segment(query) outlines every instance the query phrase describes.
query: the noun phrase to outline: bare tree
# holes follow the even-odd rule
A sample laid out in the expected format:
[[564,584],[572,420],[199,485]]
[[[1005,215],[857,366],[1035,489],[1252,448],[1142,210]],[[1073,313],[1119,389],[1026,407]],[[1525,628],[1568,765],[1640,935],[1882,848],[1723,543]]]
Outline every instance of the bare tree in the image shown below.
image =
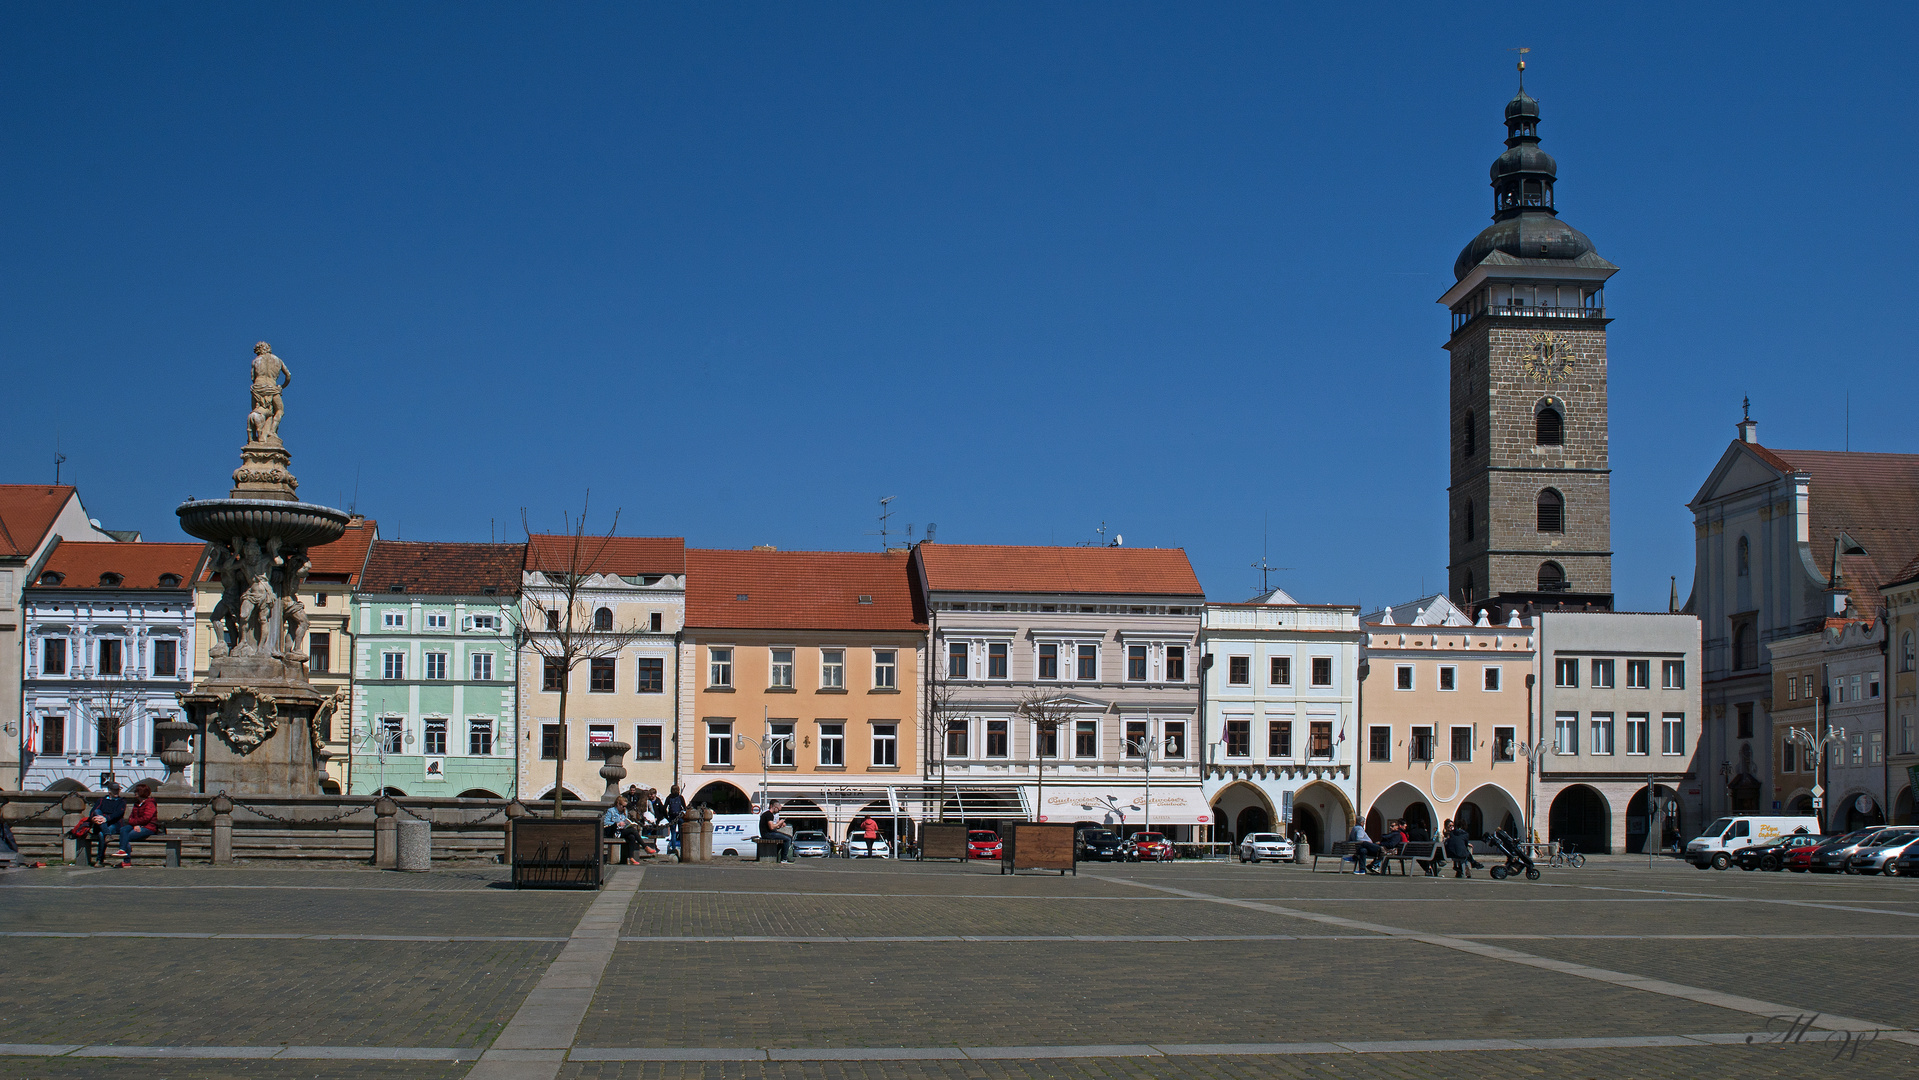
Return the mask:
[[1070,725],[1074,712],[1071,702],[1054,691],[1036,688],[1023,695],[1016,708],[1017,713],[1033,726],[1036,743],[1034,751],[1037,772],[1036,821],[1044,812],[1044,779],[1045,745],[1050,737],[1056,750],[1058,733],[1061,725]]
[[[134,725],[146,714],[142,671],[95,674],[87,684],[88,709],[95,728],[95,755],[107,757],[107,780],[117,780],[115,761],[122,749],[126,729]],[[104,755],[98,755],[102,749],[110,751]]]
[[563,515],[564,532],[556,535],[533,534],[523,507],[522,524],[528,538],[527,570],[539,576],[523,584],[517,642],[522,650],[540,658],[542,681],[557,670],[559,749],[553,793],[553,817],[561,818],[567,733],[567,712],[571,674],[581,663],[617,657],[646,630],[639,624],[618,622],[613,615],[613,603],[599,607],[581,594],[590,592],[592,578],[614,572],[603,563],[617,530],[619,511],[615,510],[611,524],[604,535],[586,530],[588,501],[584,500],[579,516]]
[[949,732],[967,722],[961,713],[954,689],[949,683],[943,680],[933,680],[929,693],[929,751],[937,754],[940,768],[936,820],[946,821],[946,764]]

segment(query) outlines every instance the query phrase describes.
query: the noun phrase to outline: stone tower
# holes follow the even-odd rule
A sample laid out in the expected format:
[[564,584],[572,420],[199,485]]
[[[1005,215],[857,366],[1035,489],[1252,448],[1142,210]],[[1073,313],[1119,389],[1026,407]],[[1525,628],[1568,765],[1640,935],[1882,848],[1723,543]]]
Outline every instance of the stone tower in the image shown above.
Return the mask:
[[1612,608],[1607,391],[1607,344],[1603,286],[1618,268],[1597,255],[1589,239],[1557,218],[1554,196],[1557,164],[1538,146],[1539,107],[1523,86],[1505,108],[1506,149],[1492,165],[1493,223],[1464,248],[1454,267],[1457,284],[1439,299],[1452,313],[1450,430],[1449,593],[1462,608],[1502,610],[1526,604],[1608,609]]

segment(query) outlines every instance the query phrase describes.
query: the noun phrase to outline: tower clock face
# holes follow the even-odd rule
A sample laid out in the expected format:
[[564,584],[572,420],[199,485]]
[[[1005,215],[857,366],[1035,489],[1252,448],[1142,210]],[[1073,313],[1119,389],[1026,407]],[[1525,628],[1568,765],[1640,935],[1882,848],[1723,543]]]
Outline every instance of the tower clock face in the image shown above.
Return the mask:
[[1563,379],[1575,361],[1576,357],[1569,343],[1551,331],[1540,331],[1532,334],[1525,355],[1522,366],[1528,376],[1541,382],[1554,383]]

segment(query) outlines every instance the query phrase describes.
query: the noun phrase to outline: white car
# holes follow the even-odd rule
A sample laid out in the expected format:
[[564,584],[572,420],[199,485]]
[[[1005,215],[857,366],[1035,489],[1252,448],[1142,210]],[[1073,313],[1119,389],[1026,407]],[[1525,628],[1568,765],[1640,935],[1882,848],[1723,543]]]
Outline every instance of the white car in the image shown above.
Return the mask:
[[1267,861],[1291,862],[1296,852],[1293,843],[1283,835],[1272,833],[1252,833],[1242,840],[1238,848],[1239,859],[1242,863]]
[[889,841],[883,838],[868,841],[863,837],[856,837],[846,841],[846,851],[849,858],[862,858],[866,857],[883,858],[890,858],[892,853]]

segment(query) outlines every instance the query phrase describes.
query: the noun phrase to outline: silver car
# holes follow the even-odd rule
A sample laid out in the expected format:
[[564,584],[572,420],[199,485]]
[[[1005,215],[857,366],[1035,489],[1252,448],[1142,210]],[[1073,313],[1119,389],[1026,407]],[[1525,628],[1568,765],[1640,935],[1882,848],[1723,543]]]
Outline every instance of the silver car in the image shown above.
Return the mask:
[[824,832],[813,830],[801,830],[794,834],[793,847],[796,857],[831,857],[833,847]]
[[1294,845],[1287,837],[1276,833],[1252,833],[1243,839],[1238,848],[1239,859],[1242,863],[1267,861],[1288,862],[1294,859]]
[[1845,872],[1851,874],[1871,874],[1884,873],[1890,876],[1896,876],[1898,871],[1894,862],[1908,847],[1919,840],[1919,829],[1900,829],[1877,835],[1850,855],[1846,861]]

